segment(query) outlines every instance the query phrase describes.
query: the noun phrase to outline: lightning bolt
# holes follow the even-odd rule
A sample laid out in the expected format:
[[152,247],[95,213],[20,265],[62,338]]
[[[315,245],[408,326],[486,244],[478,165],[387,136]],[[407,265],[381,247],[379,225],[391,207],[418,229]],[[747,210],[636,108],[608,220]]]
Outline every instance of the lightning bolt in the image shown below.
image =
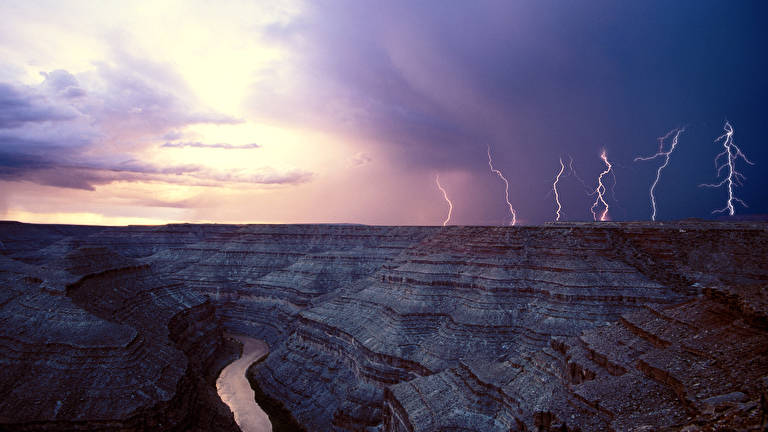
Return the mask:
[[590,188],[582,178],[578,174],[573,165],[574,161],[572,156],[565,154],[569,158],[569,162],[566,168],[562,158],[559,158],[560,168],[553,182],[552,190],[557,207],[555,221],[559,221],[561,217],[562,206],[559,197],[558,185],[561,179],[571,176],[575,177],[578,182],[584,187],[585,194],[589,196],[593,196],[597,193]]
[[569,160],[569,175],[573,175],[579,182],[584,188],[586,194],[590,196],[594,195],[594,192],[578,174],[573,166],[573,158],[568,154]]
[[[651,156],[647,157],[636,157],[633,161],[647,161],[662,157],[664,161],[657,169],[655,179],[649,190],[652,207],[652,213],[651,217],[654,222],[656,218],[657,209],[654,191],[660,179],[661,173],[668,165],[670,161],[670,157],[675,148],[678,143],[679,137],[685,130],[685,128],[675,128],[662,137],[657,138],[659,144],[659,148],[658,152]],[[674,134],[671,145],[668,151],[663,151],[664,143],[668,138]]]
[[[728,198],[725,208],[715,210],[711,213],[721,213],[726,211],[732,216],[735,214],[734,201],[739,203],[745,207],[748,207],[746,203],[740,199],[734,196],[733,190],[734,186],[743,186],[742,181],[747,178],[736,170],[735,165],[738,159],[742,159],[750,165],[754,165],[734,142],[733,138],[734,130],[730,123],[726,121],[724,128],[725,133],[717,138],[714,142],[723,141],[724,150],[715,157],[715,166],[717,174],[717,178],[719,178],[723,169],[728,166],[728,174],[721,182],[714,184],[701,184],[700,187],[710,187],[717,188],[727,184]],[[719,161],[725,155],[726,161],[721,165]]]
[[505,183],[505,197],[506,203],[508,207],[512,218],[509,224],[510,226],[514,226],[516,223],[516,212],[509,200],[509,183],[507,179],[503,175],[500,170],[494,169],[489,145],[487,149],[488,158],[488,162],[491,172],[497,174],[501,180]]
[[446,218],[442,225],[442,226],[446,226],[450,220],[453,208],[453,204],[452,203],[448,197],[446,190],[442,187],[439,181],[439,174],[435,176],[435,181],[438,188],[442,193],[445,200],[448,203],[449,207],[448,213]]
[[556,216],[556,221],[559,221],[561,216],[560,211],[561,213],[562,206],[559,199],[559,193],[558,195],[557,185],[565,169],[565,164],[564,166],[563,162],[561,157],[559,160],[560,165],[560,169],[553,184],[553,188],[555,200],[557,205]]
[[593,215],[593,219],[597,222],[597,213],[595,209],[601,204],[605,207],[600,216],[600,221],[608,221],[608,215],[609,207],[604,198],[604,194],[606,193],[606,188],[603,182],[603,177],[612,172],[612,166],[607,157],[606,152],[603,148],[600,158],[606,163],[607,169],[598,176],[598,185],[592,194],[596,195],[595,201],[590,209]]

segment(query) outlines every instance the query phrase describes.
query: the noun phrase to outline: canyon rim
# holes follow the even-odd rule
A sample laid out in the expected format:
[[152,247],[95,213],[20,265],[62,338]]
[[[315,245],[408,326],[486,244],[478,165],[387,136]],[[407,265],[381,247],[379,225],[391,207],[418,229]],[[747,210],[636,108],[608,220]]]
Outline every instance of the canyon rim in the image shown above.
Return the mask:
[[273,430],[340,431],[418,431],[759,430],[764,427],[768,358],[768,225],[763,222],[680,221],[661,223],[566,223],[521,227],[394,227],[351,225],[177,225],[112,227],[0,223],[2,296],[0,300],[0,429],[12,431],[49,430],[239,430],[231,412],[215,392],[218,373],[240,355],[241,347],[224,332],[266,341],[270,354],[247,370],[257,401],[272,418]]

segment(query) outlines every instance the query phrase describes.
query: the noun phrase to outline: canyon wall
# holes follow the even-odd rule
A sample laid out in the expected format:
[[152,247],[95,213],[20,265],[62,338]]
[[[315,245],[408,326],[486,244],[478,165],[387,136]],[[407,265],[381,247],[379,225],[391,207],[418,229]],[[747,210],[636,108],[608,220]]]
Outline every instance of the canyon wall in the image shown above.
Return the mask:
[[373,227],[353,225],[193,225],[89,227],[0,223],[0,390],[0,425],[10,430],[237,430],[228,409],[216,397],[213,382],[219,369],[237,354],[221,335],[225,331],[265,339],[272,349],[268,358],[248,371],[260,394],[283,407],[307,430],[431,431],[436,430],[654,430],[687,426],[757,428],[765,409],[759,405],[768,379],[768,230],[767,224],[683,221],[674,223],[570,223],[536,227]]

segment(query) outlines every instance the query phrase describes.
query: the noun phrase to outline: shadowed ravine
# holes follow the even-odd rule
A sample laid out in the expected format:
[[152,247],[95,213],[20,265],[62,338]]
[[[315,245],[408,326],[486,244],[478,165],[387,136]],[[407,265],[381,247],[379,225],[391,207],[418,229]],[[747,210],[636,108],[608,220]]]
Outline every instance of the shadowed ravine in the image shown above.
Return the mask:
[[242,356],[224,368],[216,382],[217,391],[223,402],[229,406],[233,413],[236,422],[243,432],[271,432],[272,428],[269,418],[254,400],[254,393],[249,382],[246,378],[245,373],[249,366],[263,357],[269,352],[269,347],[264,341],[243,336],[233,335],[226,335],[241,342],[243,346]]

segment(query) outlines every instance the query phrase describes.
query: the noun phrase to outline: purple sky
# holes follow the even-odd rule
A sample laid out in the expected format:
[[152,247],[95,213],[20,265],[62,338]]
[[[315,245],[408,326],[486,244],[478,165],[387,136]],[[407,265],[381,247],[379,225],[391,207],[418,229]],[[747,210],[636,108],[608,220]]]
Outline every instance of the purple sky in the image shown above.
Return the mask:
[[[726,204],[727,190],[699,188],[698,184],[718,182],[713,159],[724,147],[716,141],[727,119],[734,126],[734,141],[755,165],[738,162],[747,179],[734,192],[750,206],[735,205],[737,214],[768,213],[764,190],[768,185],[766,131],[768,58],[765,52],[767,7],[763,2],[687,1],[665,2],[567,1],[465,2],[359,1],[261,2],[133,4],[77,2],[6,2],[0,6],[0,214],[0,218],[42,222],[92,223],[235,222],[351,222],[385,224],[441,224],[449,209],[433,180],[437,173],[454,205],[451,224],[508,224],[510,219],[502,180],[489,170],[486,152],[490,145],[496,167],[509,181],[509,198],[521,224],[553,221],[556,207],[551,189],[561,159],[572,160],[577,173],[592,191],[605,166],[599,156],[604,148],[613,168],[605,191],[611,220],[650,219],[649,189],[661,161],[632,162],[658,150],[657,138],[677,127],[686,127],[656,189],[658,219],[705,217]],[[591,198],[573,174],[559,181],[563,220],[591,220]]]

